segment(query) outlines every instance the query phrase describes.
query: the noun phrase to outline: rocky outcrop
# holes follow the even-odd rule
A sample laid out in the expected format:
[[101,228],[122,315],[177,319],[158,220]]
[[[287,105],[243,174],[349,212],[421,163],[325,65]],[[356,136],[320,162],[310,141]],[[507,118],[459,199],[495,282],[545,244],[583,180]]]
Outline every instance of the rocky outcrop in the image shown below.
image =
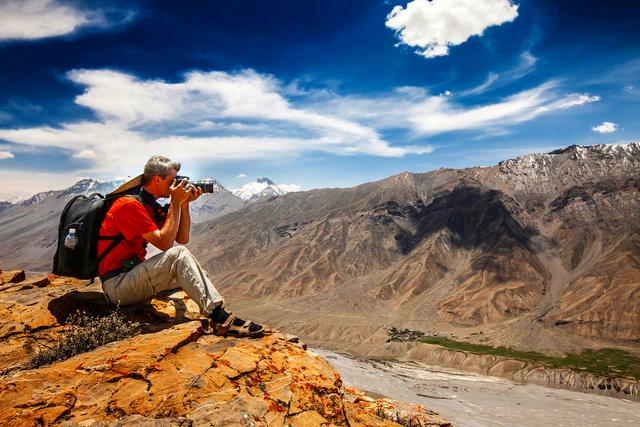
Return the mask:
[[327,361],[307,350],[295,339],[273,332],[259,339],[224,338],[208,334],[206,324],[198,315],[196,305],[181,292],[164,295],[141,304],[122,308],[123,316],[144,326],[141,334],[105,345],[62,361],[34,369],[26,369],[26,362],[38,349],[50,347],[58,339],[68,315],[80,309],[99,314],[113,310],[105,301],[98,285],[63,277],[49,276],[26,278],[23,271],[0,273],[0,311],[3,321],[0,331],[0,425],[123,425],[153,421],[159,425],[180,425],[315,426],[328,425],[373,426],[446,426],[451,425],[440,416],[417,405],[404,404],[386,399],[372,399],[359,390],[344,387],[339,375]]
[[577,391],[601,394],[629,399],[640,400],[640,381],[633,379],[608,377],[565,369],[558,369],[532,364],[524,361],[489,355],[482,355],[453,350],[427,344],[417,344],[412,346],[405,356],[410,359],[424,364],[456,369],[505,378],[518,382],[536,384],[544,386],[563,388]]

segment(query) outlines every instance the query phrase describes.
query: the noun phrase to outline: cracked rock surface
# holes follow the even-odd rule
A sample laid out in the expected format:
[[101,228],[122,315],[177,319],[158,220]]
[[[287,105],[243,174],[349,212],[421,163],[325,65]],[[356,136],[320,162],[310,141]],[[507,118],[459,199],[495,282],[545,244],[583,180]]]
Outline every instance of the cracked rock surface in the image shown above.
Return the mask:
[[125,340],[117,341],[71,358],[35,369],[24,369],[21,365],[40,348],[50,347],[64,328],[64,319],[79,308],[101,315],[111,310],[102,297],[99,285],[62,277],[50,276],[26,279],[19,271],[0,273],[0,311],[3,321],[0,327],[0,370],[0,425],[67,425],[98,426],[140,425],[177,426],[239,425],[254,426],[450,426],[448,422],[437,414],[418,405],[405,404],[386,399],[373,399],[360,390],[344,387],[339,375],[328,362],[282,334],[275,332],[258,339],[243,339],[214,336],[206,333],[194,303],[181,292],[163,295],[141,304],[121,309],[126,318],[144,324],[142,333]]

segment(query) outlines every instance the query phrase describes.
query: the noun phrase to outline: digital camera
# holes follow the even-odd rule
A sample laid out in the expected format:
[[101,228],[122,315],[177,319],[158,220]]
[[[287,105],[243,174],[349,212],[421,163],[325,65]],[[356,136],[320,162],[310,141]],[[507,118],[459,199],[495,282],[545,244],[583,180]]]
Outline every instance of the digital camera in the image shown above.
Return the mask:
[[192,185],[201,189],[203,193],[213,193],[214,191],[214,183],[209,181],[192,181],[194,182],[189,181],[189,177],[177,175],[174,182],[177,184],[183,180],[186,179],[188,183]]

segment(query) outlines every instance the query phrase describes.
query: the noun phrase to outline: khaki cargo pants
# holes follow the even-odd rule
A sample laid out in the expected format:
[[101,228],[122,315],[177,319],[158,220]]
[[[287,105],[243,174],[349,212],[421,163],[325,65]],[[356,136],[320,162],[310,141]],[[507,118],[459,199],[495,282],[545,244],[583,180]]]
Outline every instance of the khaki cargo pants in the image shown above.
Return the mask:
[[196,302],[203,314],[209,314],[217,307],[223,304],[223,299],[191,252],[185,246],[174,246],[166,251],[156,255],[135,266],[131,271],[121,274],[105,281],[102,286],[103,290],[108,301],[115,305],[128,305],[142,301],[162,291],[177,288],[181,288],[192,300]]

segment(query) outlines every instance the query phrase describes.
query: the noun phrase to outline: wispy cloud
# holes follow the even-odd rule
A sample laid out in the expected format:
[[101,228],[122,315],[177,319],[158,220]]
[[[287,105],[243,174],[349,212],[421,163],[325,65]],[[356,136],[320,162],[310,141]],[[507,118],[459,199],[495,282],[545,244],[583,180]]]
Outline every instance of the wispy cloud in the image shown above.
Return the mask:
[[569,95],[563,99],[557,101],[550,104],[549,108],[554,109],[559,109],[563,110],[582,105],[589,103],[600,101],[601,97],[597,95],[581,94],[574,93]]
[[510,83],[518,80],[533,72],[538,59],[528,51],[526,51],[520,54],[518,62],[515,66],[500,73],[495,73],[491,72],[487,77],[483,83],[475,87],[459,93],[460,96],[476,95],[487,92],[489,90],[504,86]]
[[246,178],[247,176],[246,174],[242,173],[239,174],[235,177],[240,178]]
[[0,151],[0,159],[8,159],[13,158],[15,157],[13,153],[9,151]]
[[98,116],[99,120],[62,123],[58,126],[45,126],[16,129],[0,129],[0,138],[13,143],[44,147],[55,147],[69,151],[73,157],[90,160],[99,158],[103,170],[130,170],[139,166],[141,160],[158,151],[175,158],[220,161],[231,159],[264,158],[275,155],[293,156],[311,152],[325,152],[343,155],[363,154],[394,157],[431,152],[429,146],[396,146],[383,139],[375,128],[331,114],[316,111],[295,105],[284,96],[281,83],[273,77],[248,70],[236,73],[194,71],[187,74],[182,82],[170,83],[159,80],[141,80],[132,75],[110,70],[74,70],[68,73],[70,80],[84,87],[85,91],[74,99],[76,103],[90,109]]
[[562,110],[592,102],[598,101],[600,97],[579,94],[559,95],[554,91],[556,82],[549,82],[535,88],[512,95],[499,102],[478,107],[466,108],[455,105],[442,98],[432,98],[411,109],[409,119],[418,134],[427,135],[462,130],[505,127],[531,120],[543,114],[547,114],[556,110]]
[[473,36],[481,36],[486,28],[512,21],[518,16],[518,6],[507,0],[412,0],[405,7],[395,6],[387,17],[386,26],[396,31],[401,43],[413,47],[417,47],[416,53],[427,58],[448,55],[450,46],[460,45]]
[[[294,156],[317,152],[346,156],[355,154],[388,157],[430,153],[434,148],[417,138],[456,131],[503,132],[509,127],[542,116],[600,100],[598,96],[587,94],[562,94],[558,82],[552,81],[484,105],[466,106],[453,96],[429,94],[424,88],[400,87],[389,93],[344,96],[325,90],[309,90],[287,97],[287,86],[274,77],[247,70],[235,73],[191,71],[182,81],[173,83],[153,79],[143,80],[132,75],[110,70],[75,70],[68,73],[69,78],[85,89],[74,101],[94,112],[98,119],[27,128],[0,128],[0,138],[19,150],[25,147],[55,148],[64,150],[73,158],[85,160],[89,168],[79,173],[90,173],[90,166],[99,159],[102,173],[133,174],[147,157],[158,152],[183,161],[204,160],[212,162]],[[402,130],[406,136],[400,142],[388,140],[380,135],[391,129]]]
[[7,122],[13,119],[14,115],[10,113],[5,111],[0,111],[0,123],[3,122]]
[[0,6],[0,41],[11,40],[29,40],[60,36],[70,34],[84,27],[108,27],[129,20],[132,16],[130,12],[123,12],[115,22],[108,18],[104,11],[99,9],[80,9],[69,3],[55,0],[4,0]]
[[572,77],[579,78],[583,85],[606,85],[613,84],[620,85],[621,83],[632,88],[639,82],[638,77],[640,74],[640,59],[635,55],[632,59],[622,63],[614,65],[606,61],[601,64],[599,68],[594,69],[591,67],[582,71],[580,75]]
[[293,192],[297,192],[302,190],[301,186],[297,184],[278,184],[277,186],[282,190],[286,192],[286,193]]
[[90,150],[83,150],[73,155],[74,158],[83,159],[96,159],[97,157],[96,153],[94,151]]
[[412,87],[401,88],[392,93],[375,98],[351,96],[325,101],[325,108],[343,117],[376,125],[380,128],[406,128],[416,136],[426,136],[464,130],[478,130],[482,132],[494,132],[519,123],[529,121],[539,116],[598,101],[600,97],[587,94],[563,94],[558,91],[559,82],[550,81],[532,89],[526,90],[507,97],[497,102],[479,106],[469,107],[459,103],[452,97],[429,95],[424,89]]
[[602,133],[612,133],[617,131],[618,127],[619,126],[615,123],[606,121],[601,124],[597,126],[591,128],[593,132]]

